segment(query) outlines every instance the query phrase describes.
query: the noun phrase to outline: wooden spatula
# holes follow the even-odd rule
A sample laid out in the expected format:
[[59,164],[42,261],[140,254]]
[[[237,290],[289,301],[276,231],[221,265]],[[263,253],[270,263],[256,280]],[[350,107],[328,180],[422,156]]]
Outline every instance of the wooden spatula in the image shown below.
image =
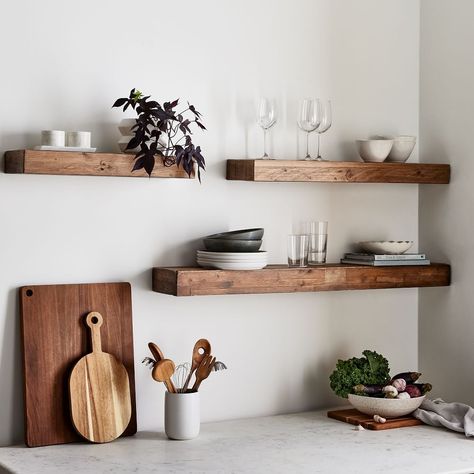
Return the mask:
[[92,352],[79,360],[72,370],[69,381],[70,405],[73,424],[78,432],[85,438],[92,442],[101,443],[112,441],[121,435],[127,427],[131,416],[131,403],[129,379],[126,369],[113,355],[102,352],[100,330],[103,320],[102,314],[95,312],[90,312],[86,318],[86,322],[91,331],[92,347]]

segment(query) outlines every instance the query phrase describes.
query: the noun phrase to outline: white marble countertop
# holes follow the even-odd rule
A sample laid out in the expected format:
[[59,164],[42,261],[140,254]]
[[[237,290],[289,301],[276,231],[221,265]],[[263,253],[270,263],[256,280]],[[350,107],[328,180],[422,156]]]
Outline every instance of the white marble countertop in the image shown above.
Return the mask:
[[0,448],[0,473],[59,474],[70,472],[84,474],[113,473],[281,473],[289,474],[302,473],[396,473],[401,474],[474,473],[474,440],[447,430],[425,426],[378,431],[356,431],[354,426],[326,418],[326,411],[314,412],[203,424],[199,438],[189,441],[169,441],[163,433],[141,432],[134,437],[122,438],[106,445],[73,444],[34,448],[19,446]]

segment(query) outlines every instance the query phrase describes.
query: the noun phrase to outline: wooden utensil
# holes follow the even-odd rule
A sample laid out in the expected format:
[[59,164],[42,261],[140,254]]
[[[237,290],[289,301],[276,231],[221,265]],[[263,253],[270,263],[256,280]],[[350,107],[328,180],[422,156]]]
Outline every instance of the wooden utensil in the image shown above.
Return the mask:
[[164,357],[163,353],[159,347],[154,343],[149,341],[148,346],[156,362],[160,362],[159,361],[164,359]]
[[72,367],[85,354],[89,351],[87,329],[84,325],[85,316],[93,309],[108,317],[101,328],[101,337],[103,350],[113,354],[125,365],[129,377],[132,402],[132,414],[130,422],[123,436],[129,436],[136,433],[135,391],[134,384],[134,361],[131,292],[130,284],[126,282],[111,283],[52,285],[31,285],[19,288],[20,302],[25,423],[25,443],[30,447],[76,442],[83,440],[74,428],[70,414],[68,381]]
[[112,441],[122,434],[130,421],[131,413],[131,405],[129,381],[127,372],[124,366],[112,355],[102,351],[100,329],[104,319],[99,312],[90,312],[86,318],[86,323],[91,330],[92,352],[81,358],[72,370],[69,382],[71,412],[73,423],[77,431],[85,438],[93,442],[101,443]]
[[216,358],[209,354],[205,356],[198,368],[196,372],[196,380],[194,385],[191,391],[198,391],[199,387],[203,380],[207,378],[211,372],[213,368]]
[[172,393],[176,393],[176,389],[171,379],[175,371],[175,365],[173,361],[169,359],[163,359],[156,363],[152,371],[152,376],[156,381],[163,382],[166,386],[168,391]]
[[189,373],[185,383],[182,389],[183,392],[186,392],[193,374],[197,369],[201,363],[205,356],[209,355],[211,352],[211,345],[207,339],[199,339],[195,344],[193,349],[191,369]]

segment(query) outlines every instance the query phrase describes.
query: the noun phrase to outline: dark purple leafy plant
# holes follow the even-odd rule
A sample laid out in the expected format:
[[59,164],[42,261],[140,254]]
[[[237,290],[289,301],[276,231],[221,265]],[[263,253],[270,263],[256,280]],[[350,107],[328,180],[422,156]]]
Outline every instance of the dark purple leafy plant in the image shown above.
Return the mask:
[[126,149],[130,150],[138,148],[135,158],[135,163],[132,171],[144,168],[150,177],[154,168],[156,156],[160,157],[165,166],[171,166],[175,164],[182,167],[190,177],[196,164],[199,181],[201,180],[200,171],[205,169],[205,160],[201,153],[200,147],[193,144],[191,136],[193,124],[201,129],[207,130],[201,121],[201,115],[194,106],[188,103],[187,107],[179,113],[174,110],[178,105],[179,99],[170,102],[166,102],[162,105],[156,101],[150,100],[150,96],[145,96],[138,90],[132,89],[128,98],[118,98],[112,107],[122,107],[125,112],[129,106],[137,112],[137,122],[132,128],[134,136],[129,142]]

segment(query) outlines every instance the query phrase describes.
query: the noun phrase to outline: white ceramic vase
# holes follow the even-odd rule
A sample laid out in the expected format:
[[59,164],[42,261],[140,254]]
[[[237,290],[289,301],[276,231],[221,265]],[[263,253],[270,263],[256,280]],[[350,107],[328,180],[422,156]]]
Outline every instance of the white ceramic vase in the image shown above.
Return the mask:
[[175,393],[165,392],[165,432],[168,438],[175,440],[187,440],[195,438],[199,435],[200,427],[200,401],[198,392],[180,393]]
[[137,148],[132,150],[126,150],[126,148],[133,135],[132,127],[136,124],[136,119],[132,118],[127,118],[120,121],[118,128],[122,136],[121,137],[118,142],[119,149],[123,153],[135,154],[138,150]]

